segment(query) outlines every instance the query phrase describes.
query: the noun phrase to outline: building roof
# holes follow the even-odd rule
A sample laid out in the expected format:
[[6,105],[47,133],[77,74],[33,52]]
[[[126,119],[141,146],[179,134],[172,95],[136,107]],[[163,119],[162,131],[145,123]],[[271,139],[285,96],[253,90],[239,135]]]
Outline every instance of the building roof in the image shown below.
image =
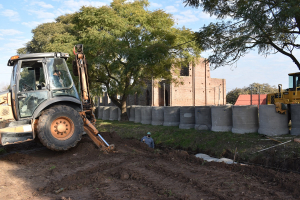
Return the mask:
[[[267,98],[267,94],[260,94],[260,97],[259,94],[253,94],[252,97],[252,104],[251,103],[251,94],[240,94],[235,104],[236,105],[264,105],[267,103],[266,98]],[[260,98],[260,102],[259,104],[259,100]]]

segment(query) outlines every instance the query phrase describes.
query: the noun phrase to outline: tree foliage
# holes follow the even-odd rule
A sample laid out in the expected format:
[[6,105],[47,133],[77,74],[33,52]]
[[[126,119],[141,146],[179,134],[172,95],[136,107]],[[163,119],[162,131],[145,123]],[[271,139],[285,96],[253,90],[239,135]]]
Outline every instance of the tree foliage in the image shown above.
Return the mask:
[[231,21],[221,21],[204,26],[195,34],[197,42],[204,50],[212,49],[214,54],[209,57],[209,61],[216,67],[228,64],[232,64],[247,53],[252,49],[257,48],[260,54],[267,55],[278,52],[290,58],[297,66],[300,70],[300,64],[295,55],[295,50],[300,50],[300,45],[297,39],[300,33],[300,0],[241,0],[237,1],[225,0],[183,0],[186,5],[197,7],[203,7],[204,11],[216,16],[220,20],[231,18]]
[[[177,80],[173,78],[172,73],[189,62],[194,62],[196,57],[200,56],[200,48],[193,39],[193,32],[185,28],[175,28],[173,16],[161,10],[156,10],[152,12],[147,10],[148,0],[139,0],[132,2],[128,2],[124,0],[115,0],[108,6],[104,6],[99,8],[91,7],[82,7],[79,12],[62,16],[56,19],[56,22],[43,24],[32,31],[34,35],[32,40],[28,43],[25,49],[20,49],[19,52],[36,52],[59,51],[67,52],[71,54],[72,48],[75,44],[80,43],[84,44],[84,50],[89,66],[89,74],[90,88],[97,88],[106,90],[109,96],[114,104],[121,108],[123,115],[126,111],[126,100],[129,95],[141,91],[141,88],[146,84],[148,80],[159,78],[163,78],[169,81],[177,82]],[[116,96],[120,96],[119,100]]]
[[278,88],[275,86],[271,86],[267,83],[260,84],[258,83],[253,83],[249,85],[249,86],[241,88],[236,88],[228,92],[226,96],[226,102],[230,103],[231,104],[235,104],[236,101],[240,94],[267,94],[274,93],[278,92]]

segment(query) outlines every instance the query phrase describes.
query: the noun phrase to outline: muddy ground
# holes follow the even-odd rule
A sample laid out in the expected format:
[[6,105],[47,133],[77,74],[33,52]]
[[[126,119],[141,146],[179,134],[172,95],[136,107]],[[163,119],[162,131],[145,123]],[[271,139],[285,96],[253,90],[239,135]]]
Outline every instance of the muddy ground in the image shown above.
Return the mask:
[[[108,142],[116,144],[117,152],[105,154],[97,149],[88,137],[84,136],[81,142],[74,148],[66,152],[54,152],[33,143],[8,146],[6,150],[8,154],[0,157],[0,199],[60,199],[64,200],[101,199],[227,199],[299,199],[300,191],[300,174],[279,172],[269,169],[253,166],[229,165],[222,163],[207,163],[184,151],[150,149],[144,144],[136,140],[122,140],[116,133],[102,133]],[[36,151],[25,151],[29,149],[35,149],[40,148]]]

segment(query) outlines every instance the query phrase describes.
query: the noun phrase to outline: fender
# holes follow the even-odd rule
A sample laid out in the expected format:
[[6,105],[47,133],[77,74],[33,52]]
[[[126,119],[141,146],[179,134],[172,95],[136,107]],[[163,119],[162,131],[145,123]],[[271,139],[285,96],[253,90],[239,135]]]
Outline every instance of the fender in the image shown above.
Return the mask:
[[49,107],[54,104],[71,104],[71,105],[74,109],[74,105],[76,110],[80,111],[82,110],[82,106],[81,101],[75,98],[71,97],[61,97],[62,96],[55,98],[55,97],[41,103],[38,107],[34,112],[32,116],[32,119],[34,119],[38,117],[43,110],[45,110],[45,108]]

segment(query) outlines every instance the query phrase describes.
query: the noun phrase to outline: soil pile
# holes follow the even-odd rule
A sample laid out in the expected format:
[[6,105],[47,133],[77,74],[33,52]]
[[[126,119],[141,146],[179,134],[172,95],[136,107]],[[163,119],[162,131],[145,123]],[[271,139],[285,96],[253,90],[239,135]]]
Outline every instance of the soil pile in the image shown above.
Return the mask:
[[[64,200],[91,199],[299,199],[300,175],[292,173],[284,173],[258,167],[251,166],[229,165],[222,163],[207,163],[184,151],[151,149],[146,145],[136,140],[121,139],[116,133],[100,133],[109,144],[113,143],[116,147],[116,152],[105,154],[99,150],[86,135],[76,147],[66,152],[54,152],[48,149],[26,152],[17,152],[1,157],[0,166],[0,199],[60,199]],[[26,145],[33,145],[24,143],[24,144],[15,145],[18,149],[22,147],[26,150]]]

